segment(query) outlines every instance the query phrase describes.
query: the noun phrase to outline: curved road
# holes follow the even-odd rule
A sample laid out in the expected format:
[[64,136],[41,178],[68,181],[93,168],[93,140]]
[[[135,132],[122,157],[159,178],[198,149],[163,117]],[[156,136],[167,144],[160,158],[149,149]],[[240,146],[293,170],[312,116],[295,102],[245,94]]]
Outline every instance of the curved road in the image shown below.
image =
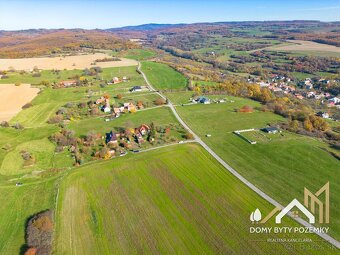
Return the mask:
[[[192,133],[196,142],[197,142],[206,150],[223,166],[236,177],[247,186],[267,201],[276,207],[285,208],[281,204],[266,194],[254,185],[247,180],[215,153],[207,144],[203,142],[199,136],[195,134],[191,128],[182,120],[171,101],[158,91],[154,89],[150,82],[148,80],[146,76],[141,69],[141,63],[139,62],[137,68],[138,72],[142,75],[150,90],[156,92],[159,96],[168,101],[168,105],[177,119],[188,131]],[[336,240],[327,234],[316,232],[314,233],[319,236],[333,245],[340,249],[340,242]],[[314,226],[301,218],[297,217],[293,217],[292,213],[287,213],[290,217],[305,227],[312,227]]]

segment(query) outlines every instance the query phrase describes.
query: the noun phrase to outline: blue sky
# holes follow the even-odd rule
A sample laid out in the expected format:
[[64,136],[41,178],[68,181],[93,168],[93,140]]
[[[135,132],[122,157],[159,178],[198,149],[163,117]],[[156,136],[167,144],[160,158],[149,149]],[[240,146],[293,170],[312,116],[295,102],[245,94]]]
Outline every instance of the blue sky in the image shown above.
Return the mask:
[[13,30],[33,28],[107,28],[150,23],[186,23],[203,22],[226,21],[239,21],[286,20],[309,19],[327,21],[340,21],[340,0],[274,0],[270,1],[266,0],[235,0],[231,1],[227,0],[222,1],[220,0],[170,0],[127,0],[123,1],[113,0],[61,0],[57,1],[51,0],[0,0],[0,30]]

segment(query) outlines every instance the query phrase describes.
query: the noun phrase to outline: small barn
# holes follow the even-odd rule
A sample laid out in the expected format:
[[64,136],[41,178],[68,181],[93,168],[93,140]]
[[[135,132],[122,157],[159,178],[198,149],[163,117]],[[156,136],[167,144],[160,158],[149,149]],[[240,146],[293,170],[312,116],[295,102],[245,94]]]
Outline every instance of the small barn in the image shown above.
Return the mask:
[[260,130],[262,130],[262,131],[267,133],[270,134],[275,134],[279,132],[279,129],[275,127],[266,127]]

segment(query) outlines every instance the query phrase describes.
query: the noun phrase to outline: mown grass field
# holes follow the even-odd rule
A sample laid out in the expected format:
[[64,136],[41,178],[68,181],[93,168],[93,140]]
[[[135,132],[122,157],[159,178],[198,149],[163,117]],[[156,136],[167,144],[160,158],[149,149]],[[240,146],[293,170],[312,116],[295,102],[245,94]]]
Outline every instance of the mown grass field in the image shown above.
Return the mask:
[[[216,162],[210,155],[196,144],[174,146],[156,151],[139,154],[127,159],[119,159],[81,168],[64,179],[60,191],[58,203],[55,254],[221,254],[270,254],[274,249],[276,254],[306,254],[305,250],[297,249],[288,250],[282,244],[274,243],[269,244],[265,241],[274,235],[253,235],[249,233],[249,213],[258,207],[267,213],[273,208],[243,185]],[[292,220],[286,218],[283,225],[297,226]],[[322,254],[325,250],[308,250],[308,254]],[[330,254],[334,253],[322,243],[318,243]],[[303,237],[318,240],[315,236],[302,234]],[[279,234],[280,238],[289,237],[284,234]]]
[[156,54],[154,51],[147,49],[131,49],[129,50],[124,51],[117,53],[112,54],[115,56],[117,56],[132,59],[139,60],[137,61],[146,60],[152,58],[156,56]]
[[50,180],[36,184],[25,185],[20,187],[10,186],[0,186],[0,227],[1,231],[0,240],[0,255],[6,255],[21,254],[21,248],[25,243],[24,236],[25,238],[25,224],[29,217],[41,211],[54,207],[54,199],[55,195],[54,188],[54,181]]
[[184,89],[187,85],[187,80],[183,75],[167,65],[160,63],[153,62],[149,62],[145,61],[146,62],[142,62],[142,70],[148,78],[149,82],[152,84],[155,89]]
[[[255,145],[251,145],[244,140],[232,133],[232,131],[244,129],[265,127],[269,123],[274,124],[278,121],[282,121],[282,117],[269,113],[258,112],[250,113],[240,113],[234,112],[235,106],[246,104],[255,106],[259,103],[244,99],[235,99],[235,103],[208,105],[200,105],[177,107],[178,112],[187,124],[220,156],[246,178],[266,193],[283,204],[289,203],[294,197],[303,202],[303,191],[305,187],[315,192],[330,180],[331,192],[331,227],[330,234],[338,240],[340,236],[339,211],[340,196],[335,195],[340,193],[339,176],[339,161],[328,153],[326,144],[315,139],[307,137],[284,133],[284,137],[273,139],[268,142],[259,142]],[[212,137],[204,137],[209,133]]]
[[[54,126],[50,125],[39,129],[35,128],[20,130],[16,130],[12,128],[0,128],[0,179],[7,178],[6,176],[23,174],[34,169],[39,170],[42,168],[48,168],[54,166],[59,167],[53,163],[52,165],[51,157],[53,157],[54,146],[46,138],[59,129]],[[22,150],[26,150],[36,157],[36,164],[32,167],[24,169],[22,163],[23,163],[21,153]]]
[[[105,133],[110,131],[114,129],[118,130],[126,128],[126,123],[131,123],[135,128],[143,124],[149,125],[153,121],[155,126],[165,126],[169,125],[180,126],[176,119],[172,114],[171,110],[167,107],[162,107],[148,110],[138,111],[136,113],[132,113],[124,114],[120,117],[112,121],[105,122],[103,118],[88,119],[77,121],[71,122],[68,126],[69,129],[74,130],[77,135],[82,136],[87,135],[90,131],[95,131],[104,135]],[[177,134],[177,138],[181,138],[182,133]]]
[[[44,70],[40,71],[40,77],[33,77],[32,73],[28,72],[24,73],[16,72],[10,72],[6,74],[9,77],[5,79],[0,79],[0,84],[19,83],[27,83],[35,85],[39,84],[44,81],[51,83],[57,83],[64,80],[74,79],[75,76],[82,76],[86,78],[91,82],[99,82],[94,79],[96,77],[88,76],[84,75],[83,70],[60,70],[59,74],[49,70]],[[144,80],[136,71],[136,66],[131,66],[129,67],[118,67],[102,68],[102,73],[99,73],[99,78],[104,80],[108,80],[114,77],[119,77],[126,76],[130,78],[133,85],[139,85],[144,84]]]

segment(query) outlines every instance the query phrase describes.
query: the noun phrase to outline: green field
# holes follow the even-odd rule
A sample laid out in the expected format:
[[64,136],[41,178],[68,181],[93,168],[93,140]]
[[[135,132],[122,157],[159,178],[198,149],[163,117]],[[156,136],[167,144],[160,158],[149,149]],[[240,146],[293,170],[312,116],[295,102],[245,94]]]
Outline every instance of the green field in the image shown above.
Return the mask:
[[142,69],[145,74],[148,78],[149,82],[152,84],[155,89],[171,89],[169,90],[178,89],[184,89],[187,85],[187,80],[184,76],[167,65],[159,63],[153,62],[142,62]]
[[[63,181],[58,202],[56,242],[55,250],[57,254],[235,254],[270,254],[274,249],[276,254],[303,254],[306,252],[298,249],[288,250],[281,244],[268,244],[265,240],[273,235],[253,235],[249,233],[249,212],[259,207],[265,212],[269,212],[272,206],[265,202],[218,164],[210,155],[197,145],[187,145],[175,146],[145,154],[135,155],[128,160],[120,158],[116,160],[84,167],[71,174]],[[296,226],[288,217],[284,224]],[[318,251],[308,251],[308,254],[318,254]],[[308,237],[316,240],[314,236],[308,235]],[[283,234],[279,237],[289,237]]]
[[118,53],[114,53],[115,57],[116,56],[133,59],[140,61],[142,60],[146,60],[152,58],[156,56],[156,53],[153,51],[149,49],[129,49],[131,50],[123,51]]
[[[94,76],[89,76],[83,75],[83,70],[60,70],[59,75],[50,70],[43,70],[40,72],[41,76],[39,77],[33,77],[31,73],[27,73],[21,74],[18,72],[10,72],[7,74],[8,78],[4,79],[0,79],[0,84],[22,83],[26,83],[35,85],[40,84],[43,80],[51,84],[61,82],[59,81],[65,80],[74,79],[75,76],[82,76],[86,78],[91,82],[95,84],[99,84],[100,80],[96,80]],[[131,85],[140,85],[144,84],[144,80],[136,71],[136,67],[131,66],[129,67],[120,67],[102,68],[102,72],[98,75],[100,79],[107,80],[111,79],[114,77],[119,77],[126,76],[130,78],[132,82]]]
[[[232,133],[236,130],[265,127],[269,123],[273,124],[284,120],[279,116],[268,112],[240,113],[234,111],[235,106],[250,105],[255,106],[259,103],[244,99],[235,99],[235,103],[208,105],[200,105],[177,107],[178,111],[188,125],[220,156],[240,173],[267,194],[283,204],[290,202],[295,197],[302,201],[304,186],[315,192],[330,180],[332,198],[331,199],[331,208],[332,214],[330,234],[336,238],[340,237],[339,218],[335,216],[340,214],[339,204],[340,197],[335,195],[340,193],[339,176],[339,161],[327,152],[327,144],[308,137],[285,133],[282,138],[279,134],[270,136],[280,136],[267,142],[260,141],[254,146]],[[204,136],[211,133],[211,137]]]
[[[135,128],[142,124],[146,124],[148,125],[152,122],[154,122],[155,126],[178,125],[176,118],[172,115],[171,110],[167,107],[161,107],[159,108],[141,111],[137,111],[136,113],[124,114],[120,117],[109,122],[105,122],[103,118],[88,119],[72,122],[68,126],[68,128],[75,131],[77,135],[81,136],[85,135],[91,131],[95,131],[103,134],[112,130],[113,129],[118,129],[125,128],[125,124],[128,122],[132,124]],[[157,116],[157,118],[154,117]]]
[[[130,93],[129,88],[146,83],[135,67],[104,68],[98,80],[91,77],[92,86],[58,89],[45,87],[32,102],[33,106],[20,112],[9,123],[20,122],[26,129],[0,128],[0,230],[0,254],[24,254],[25,223],[32,215],[46,209],[56,209],[56,218],[53,254],[269,254],[274,253],[281,254],[335,254],[324,241],[314,235],[260,234],[249,234],[249,227],[254,226],[249,220],[250,213],[259,207],[264,216],[274,208],[229,173],[215,159],[196,143],[173,145],[184,139],[186,131],[179,123],[168,106],[155,107],[154,101],[160,96],[153,92]],[[327,145],[318,140],[285,132],[271,135],[255,132],[244,135],[248,138],[257,141],[257,145],[251,145],[231,132],[239,129],[260,128],[287,120],[275,114],[256,110],[252,113],[241,113],[236,110],[247,104],[255,109],[262,105],[251,100],[223,95],[211,95],[210,99],[226,98],[227,102],[219,104],[176,106],[178,111],[188,125],[218,154],[241,174],[266,193],[283,204],[290,202],[294,197],[303,201],[303,186],[315,192],[329,180],[331,184],[331,236],[340,238],[339,202],[339,162],[326,151]],[[47,138],[61,130],[60,126],[46,123],[48,119],[67,103],[95,100],[105,94],[110,95],[110,104],[143,101],[147,107],[134,113],[123,114],[118,118],[106,122],[104,116],[82,116],[66,124],[65,128],[74,131],[77,138],[83,137],[93,131],[104,137],[106,132],[113,130],[120,131],[129,126],[135,127],[153,122],[159,139],[153,144],[147,142],[140,146],[141,152],[106,160],[93,160],[93,154],[88,154],[84,165],[76,168],[73,156],[66,145],[62,152],[56,152],[56,145]],[[142,68],[151,83],[156,89],[165,90],[164,95],[177,105],[188,103],[193,91],[178,91],[187,87],[187,80],[183,75],[166,65],[153,62],[143,62]],[[43,79],[53,83],[80,73],[81,70],[62,71],[59,78],[49,71],[42,71],[42,77],[34,78],[29,74],[10,73],[10,78],[0,81],[0,83],[40,83]],[[267,238],[311,238],[320,249],[302,249],[298,246],[288,246],[284,243],[268,243]],[[128,50],[125,56],[137,59],[147,59],[153,56],[151,50]],[[98,85],[115,76],[127,76],[131,81],[104,86]],[[25,150],[33,156],[32,164],[26,165],[22,155]],[[299,226],[293,220],[285,218],[282,226]],[[164,127],[171,127],[170,135],[164,139]],[[198,81],[198,85],[214,85],[210,82]],[[173,143],[164,149],[154,147]],[[104,142],[99,138],[96,146],[100,147]],[[24,186],[14,186],[18,182],[22,182]],[[268,222],[266,226],[274,226],[274,222]],[[77,145],[82,146],[82,140],[78,139]],[[121,94],[123,98],[117,99],[116,94]],[[147,152],[142,150],[155,149]]]
[[24,238],[25,234],[24,230],[26,221],[30,217],[38,212],[51,208],[54,208],[54,199],[55,195],[53,181],[46,181],[38,184],[25,185],[20,187],[10,186],[0,186],[0,205],[1,203],[0,212],[0,227],[1,231],[0,242],[0,254],[3,255],[24,254],[19,251],[25,242]]

